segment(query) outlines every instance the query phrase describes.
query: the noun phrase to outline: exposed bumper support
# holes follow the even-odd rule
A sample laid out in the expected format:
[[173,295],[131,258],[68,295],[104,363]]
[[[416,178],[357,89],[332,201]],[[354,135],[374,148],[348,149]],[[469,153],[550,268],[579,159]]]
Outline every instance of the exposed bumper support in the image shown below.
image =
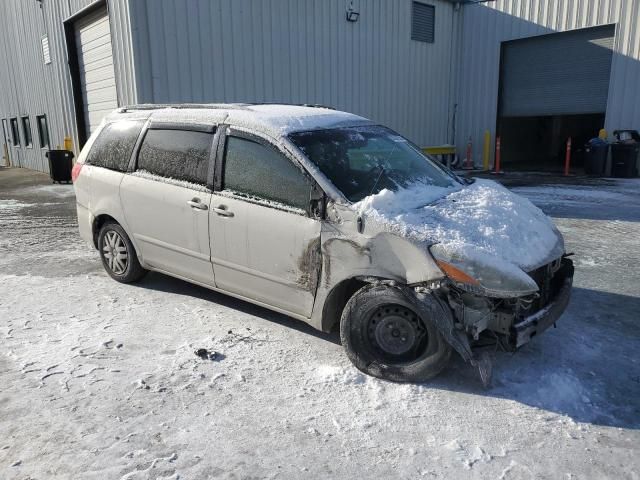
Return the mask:
[[555,295],[545,307],[516,324],[512,326],[509,344],[516,349],[527,343],[536,335],[547,329],[556,322],[565,310],[569,302],[571,293],[574,271],[573,263],[570,259],[564,258],[562,266],[558,271],[553,279],[554,285]]

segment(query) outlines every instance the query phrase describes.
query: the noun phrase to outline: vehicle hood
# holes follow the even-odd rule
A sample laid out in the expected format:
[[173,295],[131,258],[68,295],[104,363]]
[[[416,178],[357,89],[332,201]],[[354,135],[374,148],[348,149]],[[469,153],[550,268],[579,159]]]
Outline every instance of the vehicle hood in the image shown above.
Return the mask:
[[426,244],[435,258],[454,265],[479,281],[484,290],[497,296],[520,295],[535,292],[538,285],[524,272],[529,272],[558,258],[564,254],[563,238],[549,217],[527,199],[514,194],[498,183],[488,180],[477,179],[473,184],[448,188],[436,187],[418,184],[396,191],[385,190],[367,197],[353,206],[366,221],[411,241]]

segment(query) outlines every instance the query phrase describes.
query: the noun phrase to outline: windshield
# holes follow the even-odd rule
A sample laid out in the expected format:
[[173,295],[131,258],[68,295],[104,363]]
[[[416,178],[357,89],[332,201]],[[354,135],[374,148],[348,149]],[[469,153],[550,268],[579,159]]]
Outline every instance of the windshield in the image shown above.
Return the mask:
[[289,136],[291,140],[351,202],[357,202],[369,195],[378,193],[384,188],[394,191],[412,184],[421,183],[429,186],[448,187],[460,185],[454,175],[432,161],[405,139],[386,127],[378,126],[360,126],[294,133]]

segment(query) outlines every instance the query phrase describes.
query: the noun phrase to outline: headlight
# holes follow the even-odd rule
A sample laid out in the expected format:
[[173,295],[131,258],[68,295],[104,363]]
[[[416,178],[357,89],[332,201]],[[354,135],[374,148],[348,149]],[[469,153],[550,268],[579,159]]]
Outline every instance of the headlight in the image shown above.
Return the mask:
[[467,284],[476,286],[480,284],[477,280],[458,268],[453,265],[440,260],[436,260],[437,264],[446,276],[455,281],[463,284]]
[[517,266],[495,256],[490,255],[481,251],[475,250],[469,255],[463,255],[458,252],[447,251],[441,244],[432,245],[430,250],[438,265],[445,275],[463,289],[473,293],[500,298],[518,297],[538,292],[538,287],[534,280]]

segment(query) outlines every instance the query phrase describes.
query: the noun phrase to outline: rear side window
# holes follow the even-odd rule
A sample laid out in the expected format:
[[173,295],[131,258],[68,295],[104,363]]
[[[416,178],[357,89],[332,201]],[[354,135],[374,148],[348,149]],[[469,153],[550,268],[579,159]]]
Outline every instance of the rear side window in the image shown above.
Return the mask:
[[151,129],[146,134],[138,155],[137,171],[145,171],[160,176],[202,185],[206,185],[214,134],[210,133],[184,130],[173,130]]
[[294,165],[290,160],[274,149],[244,138],[228,137],[226,147],[224,170],[224,189],[267,200],[274,201],[297,208],[306,210],[309,205],[311,183],[299,168]]
[[126,171],[135,145],[144,123],[143,121],[119,121],[105,126],[94,143],[88,155],[86,162],[88,164],[118,171]]

